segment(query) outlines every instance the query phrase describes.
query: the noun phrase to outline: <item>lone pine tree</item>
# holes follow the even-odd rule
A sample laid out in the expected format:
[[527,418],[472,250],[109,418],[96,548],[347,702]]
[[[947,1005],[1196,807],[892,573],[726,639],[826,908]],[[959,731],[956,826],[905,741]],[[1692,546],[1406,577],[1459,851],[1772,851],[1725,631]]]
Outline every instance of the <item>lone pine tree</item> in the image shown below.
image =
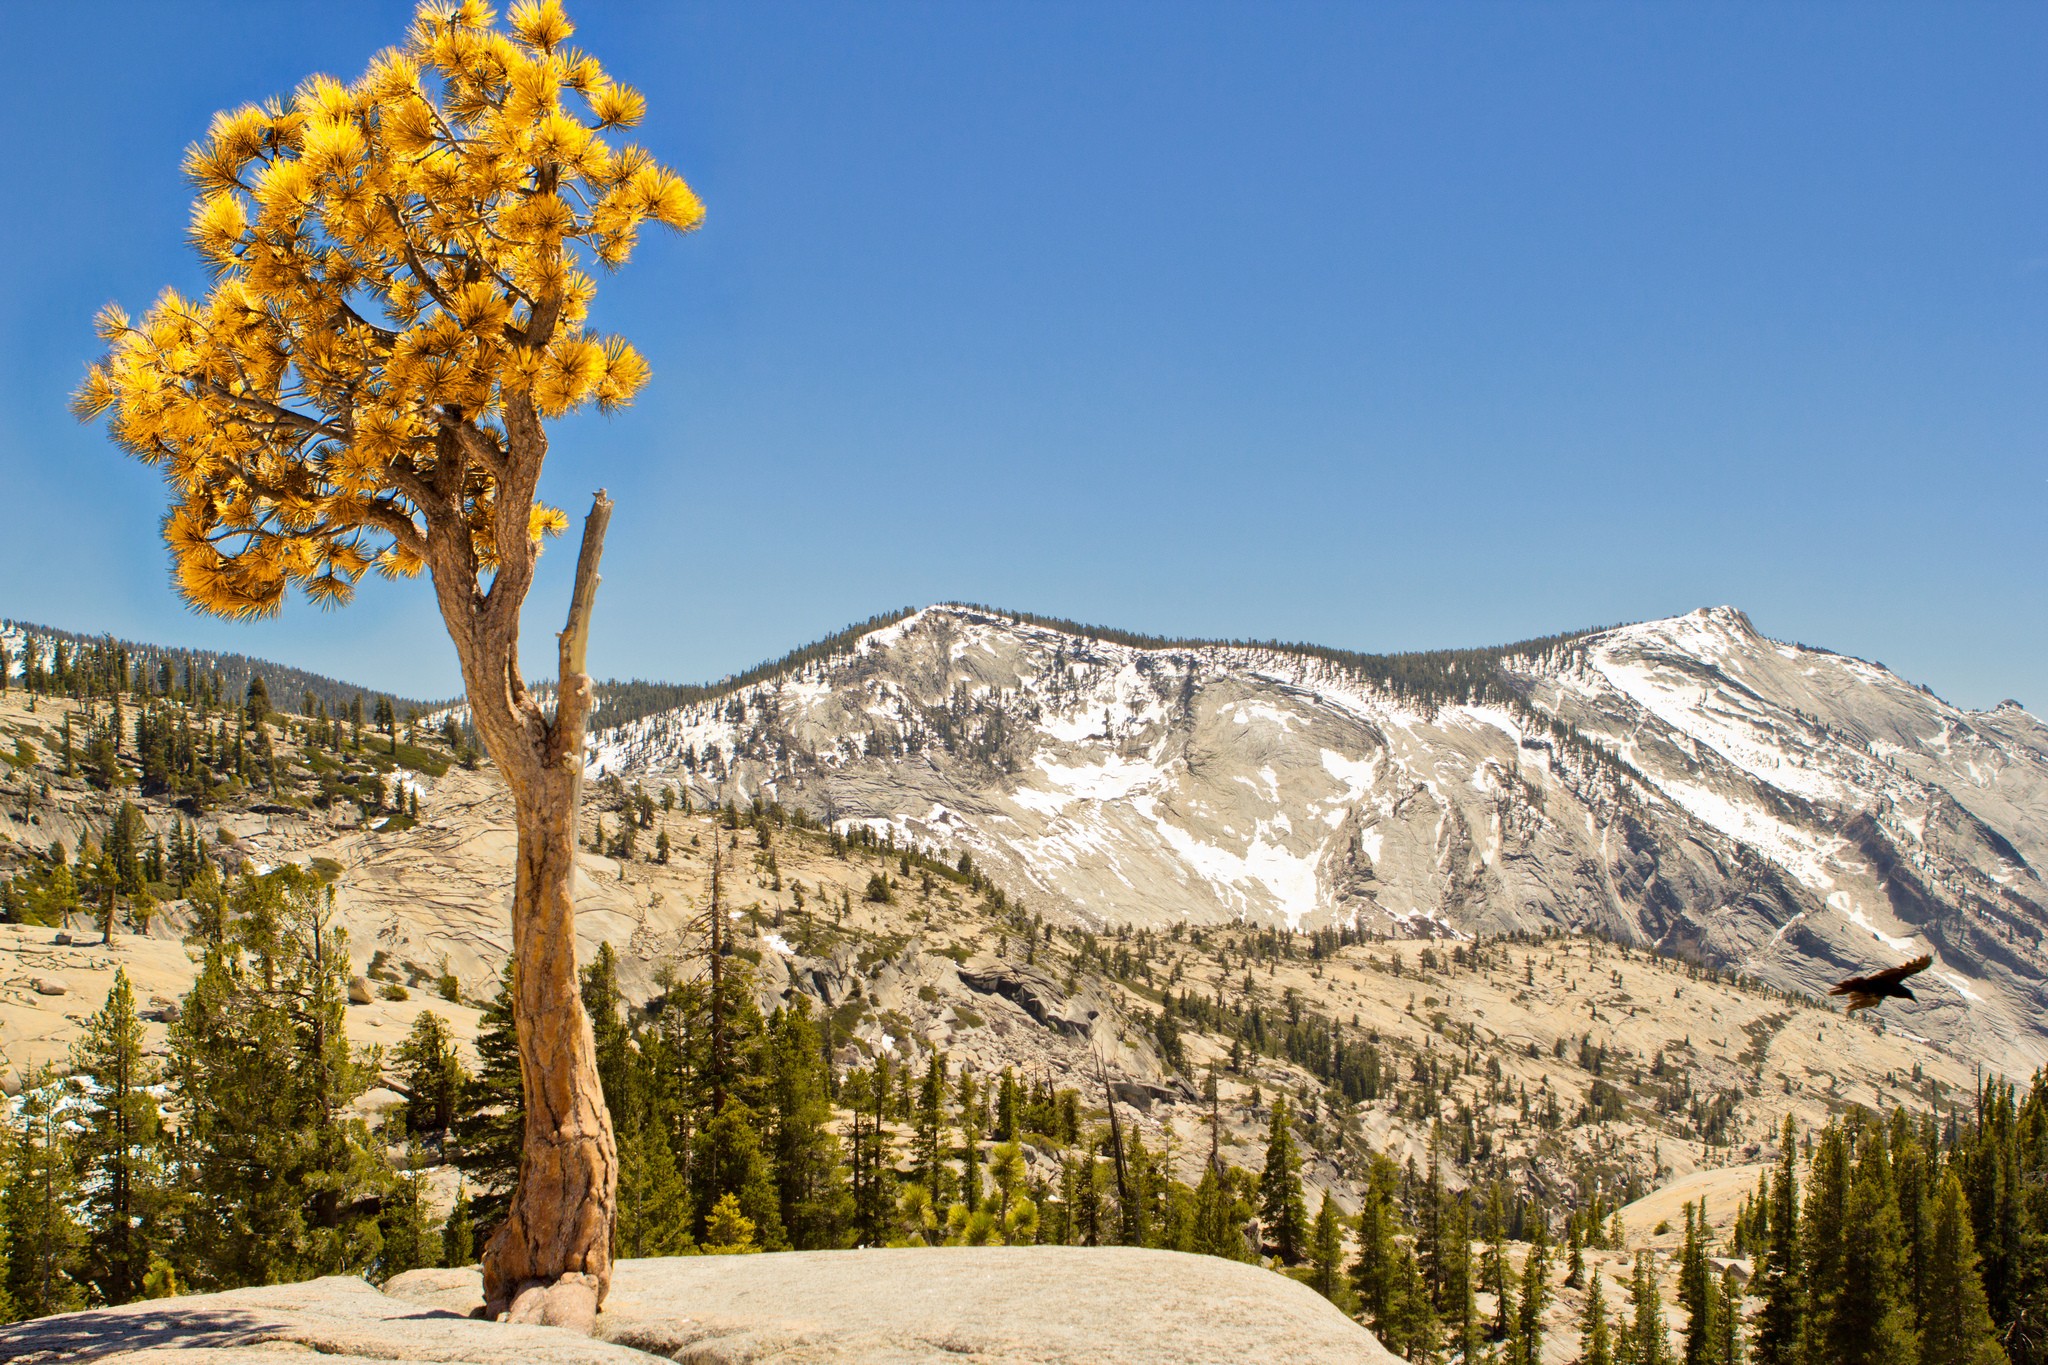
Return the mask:
[[512,921],[525,1127],[518,1186],[483,1255],[490,1311],[587,1327],[609,1287],[618,1159],[575,972],[571,880],[585,725],[592,699],[585,654],[609,501],[599,492],[586,519],[552,709],[527,686],[519,661],[519,621],[544,537],[566,528],[566,515],[537,499],[551,421],[590,404],[607,411],[628,403],[648,371],[628,342],[587,329],[595,283],[583,267],[623,265],[648,222],[689,231],[703,211],[687,184],[636,146],[613,147],[604,135],[639,121],[645,100],[567,44],[572,28],[556,0],[521,0],[502,29],[482,0],[429,0],[398,47],[379,54],[354,84],[315,75],[291,97],[220,114],[185,163],[199,192],[190,237],[216,278],[203,300],[166,291],[139,321],[110,306],[99,320],[109,353],[91,369],[74,402],[82,419],[106,418],[115,442],[164,473],[173,495],[164,530],[180,591],[198,608],[237,619],[275,613],[293,584],[323,606],[345,603],[367,570],[404,578],[427,572],[459,659],[473,724],[515,799],[518,851]]

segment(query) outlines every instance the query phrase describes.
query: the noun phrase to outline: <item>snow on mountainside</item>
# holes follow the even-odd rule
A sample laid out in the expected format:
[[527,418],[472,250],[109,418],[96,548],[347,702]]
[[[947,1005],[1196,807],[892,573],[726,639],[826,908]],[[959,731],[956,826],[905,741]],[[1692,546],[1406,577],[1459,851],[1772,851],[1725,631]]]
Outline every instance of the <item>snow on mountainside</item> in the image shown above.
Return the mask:
[[1890,1012],[1892,1025],[1959,1047],[2004,1071],[2048,1063],[2048,886],[2048,727],[2015,704],[1967,713],[1867,662],[1763,638],[1730,607],[1553,641],[1534,653],[1441,665],[1431,686],[1398,685],[1337,655],[1248,645],[1125,645],[979,610],[940,605],[866,634],[846,650],[709,701],[640,719],[596,737],[591,770],[637,781],[687,783],[700,799],[773,799],[972,858],[1039,909],[1097,925],[1252,918],[1303,928],[1334,922],[1446,934],[1586,929],[1688,952],[1782,986],[1814,991],[1847,971],[1933,951],[1918,1003]]

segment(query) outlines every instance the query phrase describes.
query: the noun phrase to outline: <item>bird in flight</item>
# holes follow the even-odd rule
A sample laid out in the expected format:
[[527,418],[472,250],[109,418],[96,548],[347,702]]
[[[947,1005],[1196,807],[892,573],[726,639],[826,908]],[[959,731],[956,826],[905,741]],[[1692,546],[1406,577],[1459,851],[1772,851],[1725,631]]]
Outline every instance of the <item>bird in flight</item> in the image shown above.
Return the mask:
[[1848,1013],[1878,1005],[1886,998],[1917,1000],[1917,996],[1904,983],[1905,979],[1923,971],[1931,965],[1931,955],[1923,955],[1915,959],[1877,972],[1844,980],[1830,988],[1829,996],[1849,996]]

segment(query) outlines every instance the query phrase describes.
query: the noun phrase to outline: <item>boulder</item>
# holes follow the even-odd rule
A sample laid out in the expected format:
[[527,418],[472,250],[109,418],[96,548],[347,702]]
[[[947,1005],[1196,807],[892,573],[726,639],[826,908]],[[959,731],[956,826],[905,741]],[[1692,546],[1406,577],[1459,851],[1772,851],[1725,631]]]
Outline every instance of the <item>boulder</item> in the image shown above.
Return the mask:
[[34,978],[33,989],[38,995],[49,996],[63,996],[69,992],[69,984],[60,978],[45,976]]
[[364,976],[355,975],[350,978],[347,990],[347,997],[350,1004],[357,1005],[370,1005],[374,998],[368,981]]

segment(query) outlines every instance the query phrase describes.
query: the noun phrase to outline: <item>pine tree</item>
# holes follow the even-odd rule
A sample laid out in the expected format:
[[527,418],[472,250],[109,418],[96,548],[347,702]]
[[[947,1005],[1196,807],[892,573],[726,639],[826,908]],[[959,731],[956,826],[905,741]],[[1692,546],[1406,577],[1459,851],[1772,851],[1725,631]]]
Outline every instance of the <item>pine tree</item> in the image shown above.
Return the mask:
[[1918,1357],[1919,1365],[2006,1365],[2006,1353],[1998,1340],[1979,1273],[1973,1231],[1961,1183],[1952,1171],[1944,1173],[1935,1196],[1927,1268],[1927,1309],[1921,1324]]
[[[1843,1206],[1840,1255],[1832,1263],[1835,1279],[1814,1279],[1813,1298],[1817,1335],[1832,1365],[1880,1365],[1910,1359],[1915,1347],[1904,1262],[1904,1235],[1895,1200],[1883,1128],[1858,1115],[1852,1129],[1855,1157]],[[1821,1180],[1815,1175],[1817,1197]]]
[[446,1154],[448,1134],[455,1121],[470,1080],[456,1048],[453,1035],[443,1017],[429,1009],[416,1016],[412,1028],[392,1054],[395,1088],[406,1097],[403,1115],[408,1133],[433,1139],[438,1153]]
[[915,1135],[914,1159],[918,1182],[925,1188],[930,1205],[936,1209],[944,1205],[943,1179],[947,1173],[944,1162],[944,1123],[947,1088],[943,1058],[935,1052],[929,1059],[925,1075],[919,1088],[913,1122]]
[[79,1208],[87,1235],[82,1271],[96,1303],[121,1304],[142,1296],[144,1279],[165,1231],[161,1223],[171,1201],[163,1159],[163,1123],[150,1087],[157,1082],[156,1068],[143,1051],[143,1032],[125,967],[119,967],[103,1008],[88,1019],[72,1057],[83,1100],[76,1140],[76,1162],[81,1179]]
[[424,1154],[417,1142],[405,1141],[405,1166],[383,1197],[379,1220],[381,1242],[372,1278],[380,1282],[410,1270],[441,1265],[442,1239],[434,1230],[428,1215],[427,1167]]
[[441,1265],[459,1268],[473,1264],[476,1256],[474,1228],[472,1218],[472,1204],[465,1185],[459,1185],[456,1198],[453,1202],[441,1232]]
[[827,1092],[830,1079],[818,1031],[807,998],[801,995],[769,1020],[766,1046],[769,1090],[770,1154],[775,1173],[781,1227],[790,1246],[797,1250],[830,1249],[848,1244],[852,1209],[838,1138],[831,1132],[832,1107]]
[[1539,1365],[1542,1351],[1543,1315],[1550,1299],[1549,1270],[1549,1233],[1545,1222],[1540,1214],[1534,1218],[1534,1231],[1522,1274],[1519,1326],[1519,1360],[1525,1365]]
[[84,1307],[85,1295],[79,1276],[86,1235],[70,1213],[75,1194],[70,1137],[59,1114],[60,1083],[48,1068],[35,1068],[24,1076],[15,1127],[9,1135],[10,1150],[4,1189],[0,1189],[0,1240],[5,1252],[4,1293],[14,1314],[29,1319]]
[[[1627,1336],[1630,1352],[1626,1359],[1630,1365],[1670,1365],[1671,1359],[1656,1276],[1653,1251],[1645,1249],[1637,1252],[1630,1287],[1631,1319]],[[1623,1359],[1621,1351],[1617,1351],[1617,1362]]]
[[1718,1286],[1707,1259],[1704,1201],[1697,1208],[1690,1202],[1684,1208],[1685,1227],[1678,1280],[1679,1303],[1687,1316],[1682,1359],[1685,1365],[1715,1365],[1722,1331],[1715,1314],[1719,1307]]
[[739,1200],[731,1193],[720,1197],[707,1218],[703,1252],[714,1255],[755,1253],[762,1249],[755,1241],[755,1226],[742,1212]]
[[[167,294],[137,320],[110,306],[98,319],[108,349],[73,398],[81,420],[105,420],[116,443],[171,477],[170,542],[178,589],[195,608],[238,619],[275,612],[293,587],[326,606],[346,603],[363,573],[430,577],[467,680],[470,717],[514,799],[520,872],[513,895],[514,939],[529,948],[516,1002],[531,1047],[543,1036],[580,1039],[574,958],[574,833],[585,728],[594,693],[586,669],[589,626],[610,502],[600,494],[586,523],[553,696],[524,684],[518,662],[521,614],[543,540],[567,527],[563,512],[536,501],[553,424],[576,410],[627,405],[649,372],[629,342],[589,331],[590,261],[622,265],[644,225],[694,229],[704,209],[685,182],[642,152],[620,153],[610,139],[643,116],[644,100],[566,44],[573,29],[556,0],[514,6],[504,29],[486,6],[423,5],[405,37],[354,82],[306,81],[290,101],[226,112],[186,160],[200,193],[189,238],[216,278],[203,302]],[[558,1124],[536,1138],[509,1217],[486,1250],[485,1298],[502,1311],[516,1285],[546,1282],[540,1299],[581,1317],[595,1312],[609,1283],[613,1145],[592,1057],[576,1045],[534,1049],[529,1122]],[[290,196],[251,188],[291,183]]]
[[1800,1254],[1800,1211],[1796,1167],[1797,1130],[1791,1115],[1786,1115],[1780,1137],[1780,1155],[1772,1177],[1765,1217],[1768,1241],[1751,1290],[1763,1300],[1756,1316],[1752,1352],[1757,1365],[1798,1365],[1804,1311],[1803,1270]]
[[1285,1096],[1276,1097],[1270,1115],[1267,1146],[1259,1184],[1262,1233],[1284,1264],[1297,1265],[1307,1253],[1310,1229],[1300,1177],[1300,1159],[1292,1130],[1290,1111]]
[[181,1184],[194,1196],[184,1215],[178,1261],[206,1288],[270,1283],[367,1268],[377,1253],[378,1230],[367,1203],[387,1179],[383,1161],[364,1123],[347,1108],[372,1080],[370,1067],[350,1053],[344,1027],[349,962],[343,933],[333,925],[332,893],[293,867],[239,886],[237,902],[246,918],[263,918],[275,928],[252,936],[266,945],[256,961],[233,943],[208,950],[171,1033],[171,1075],[181,1092]]
[[1580,1345],[1577,1365],[1614,1365],[1602,1285],[1597,1267],[1592,1273],[1581,1321]]
[[475,1047],[479,1058],[479,1072],[466,1083],[452,1128],[456,1146],[455,1163],[471,1186],[472,1218],[486,1235],[508,1211],[512,1186],[517,1174],[524,1128],[524,1116],[517,1030],[512,991],[514,964],[509,957],[502,969],[499,990],[482,1010]]
[[1308,1283],[1320,1294],[1348,1312],[1351,1298],[1344,1274],[1341,1218],[1333,1201],[1326,1192],[1320,1202],[1310,1235],[1307,1252],[1309,1267]]

